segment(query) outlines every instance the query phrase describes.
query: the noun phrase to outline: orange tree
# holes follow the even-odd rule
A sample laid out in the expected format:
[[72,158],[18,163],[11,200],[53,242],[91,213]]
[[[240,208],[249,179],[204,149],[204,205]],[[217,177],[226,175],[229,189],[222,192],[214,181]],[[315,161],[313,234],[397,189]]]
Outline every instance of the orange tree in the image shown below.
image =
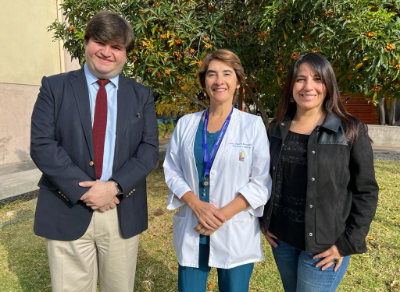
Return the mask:
[[[145,84],[152,88],[158,97],[156,105],[158,113],[166,112],[171,113],[176,113],[180,111],[188,112],[207,107],[207,102],[197,82],[196,72],[205,54],[219,48],[227,48],[237,53],[242,58],[252,89],[248,88],[246,95],[251,96],[261,108],[265,107],[265,102],[261,103],[257,90],[258,70],[263,70],[263,48],[267,39],[267,32],[260,30],[260,22],[263,16],[260,9],[265,1],[250,1],[246,4],[241,1],[200,1],[178,0],[173,1],[115,0],[102,1],[98,0],[65,0],[61,5],[64,12],[65,22],[54,21],[48,28],[54,32],[55,39],[64,40],[64,46],[74,58],[78,58],[82,64],[84,60],[83,36],[86,24],[95,13],[104,10],[115,11],[127,19],[131,24],[136,34],[135,49],[128,54],[128,61],[124,69],[124,74]],[[266,121],[266,113],[262,111]]]
[[[276,84],[280,85],[290,64],[295,59],[301,54],[308,52],[317,52],[322,54],[330,60],[334,68],[341,92],[350,96],[361,94],[370,101],[378,104],[380,123],[396,124],[396,100],[400,99],[400,89],[398,85],[400,69],[399,53],[400,49],[400,24],[399,17],[400,2],[396,0],[305,0],[301,1],[269,1],[264,10],[263,27],[267,29],[269,36],[268,48],[265,54],[268,59],[269,68],[264,71],[264,76],[257,76],[267,86]],[[391,110],[388,116],[385,107],[386,103],[391,104]]]
[[[400,98],[398,83],[400,68],[398,56],[400,45],[399,1],[395,0],[216,0],[154,0],[66,0],[61,4],[67,22],[55,22],[48,28],[54,32],[55,38],[63,40],[66,49],[83,64],[83,34],[86,23],[97,12],[103,10],[115,11],[126,18],[132,25],[136,34],[136,47],[129,55],[124,74],[152,88],[158,96],[156,106],[159,113],[166,112],[171,113],[195,111],[208,105],[196,79],[196,72],[205,53],[220,48],[226,48],[236,52],[243,62],[247,78],[243,90],[246,104],[255,103],[260,110],[266,125],[268,124],[266,110],[273,111],[278,101],[281,87],[289,66],[299,55],[308,52],[318,52],[326,56],[333,64],[341,91],[351,95],[362,94],[373,102],[380,103],[382,121],[395,125],[395,100]],[[385,115],[385,103],[392,104],[390,119]]]

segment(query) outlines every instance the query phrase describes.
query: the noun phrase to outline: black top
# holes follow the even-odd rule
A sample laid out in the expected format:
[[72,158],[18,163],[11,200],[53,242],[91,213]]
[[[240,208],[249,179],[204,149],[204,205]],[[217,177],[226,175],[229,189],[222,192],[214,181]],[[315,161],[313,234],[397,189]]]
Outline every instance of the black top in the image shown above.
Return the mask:
[[297,248],[305,250],[305,208],[307,185],[307,146],[309,135],[300,134],[289,131],[288,135],[282,149],[278,165],[276,179],[276,188],[274,194],[274,203],[269,230],[281,240]]

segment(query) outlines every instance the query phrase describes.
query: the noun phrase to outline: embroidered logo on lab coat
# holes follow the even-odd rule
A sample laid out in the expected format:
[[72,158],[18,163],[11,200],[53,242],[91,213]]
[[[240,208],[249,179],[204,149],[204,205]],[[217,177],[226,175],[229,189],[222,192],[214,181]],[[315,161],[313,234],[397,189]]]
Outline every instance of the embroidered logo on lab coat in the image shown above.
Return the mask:
[[239,152],[239,161],[244,162],[245,157],[245,153],[243,149],[242,148]]

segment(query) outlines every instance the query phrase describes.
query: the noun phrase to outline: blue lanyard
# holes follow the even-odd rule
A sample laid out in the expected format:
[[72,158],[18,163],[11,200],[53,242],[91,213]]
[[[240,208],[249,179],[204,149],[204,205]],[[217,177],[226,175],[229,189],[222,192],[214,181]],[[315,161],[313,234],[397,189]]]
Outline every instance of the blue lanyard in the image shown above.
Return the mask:
[[230,113],[226,119],[218,136],[217,139],[214,144],[211,151],[210,156],[208,156],[207,143],[207,129],[209,117],[209,107],[206,111],[204,120],[203,131],[203,141],[202,145],[203,151],[203,160],[206,167],[205,168],[205,172],[204,176],[209,176],[211,167],[217,151],[226,131],[229,124],[234,107],[233,108],[233,105]]

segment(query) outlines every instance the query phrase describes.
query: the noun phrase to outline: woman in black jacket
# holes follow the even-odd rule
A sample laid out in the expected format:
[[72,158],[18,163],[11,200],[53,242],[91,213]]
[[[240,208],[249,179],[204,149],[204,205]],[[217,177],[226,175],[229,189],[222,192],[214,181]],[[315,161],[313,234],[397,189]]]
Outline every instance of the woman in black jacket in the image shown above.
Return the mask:
[[332,67],[328,61],[319,54],[310,53],[301,56],[296,60],[290,69],[285,83],[281,100],[275,119],[271,124],[269,130],[271,162],[271,172],[273,179],[272,196],[267,205],[262,220],[261,228],[272,249],[285,291],[335,291],[343,277],[349,262],[349,255],[366,251],[365,239],[376,210],[378,195],[378,186],[375,179],[371,142],[364,124],[346,112],[341,102],[339,90]]

